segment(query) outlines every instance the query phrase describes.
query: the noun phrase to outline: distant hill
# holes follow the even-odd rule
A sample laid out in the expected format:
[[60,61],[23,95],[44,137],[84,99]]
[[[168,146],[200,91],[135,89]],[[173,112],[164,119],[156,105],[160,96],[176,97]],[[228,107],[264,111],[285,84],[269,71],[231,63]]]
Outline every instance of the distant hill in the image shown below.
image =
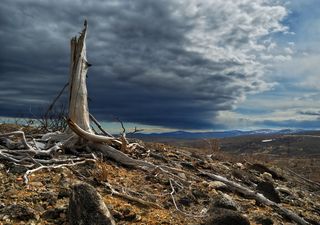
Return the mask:
[[264,129],[260,129],[258,130],[247,131],[235,130],[226,131],[210,132],[193,132],[179,131],[159,133],[152,133],[148,134],[142,133],[137,133],[130,135],[128,135],[128,137],[133,138],[138,138],[143,140],[154,139],[196,139],[219,138],[236,137],[241,136],[262,135],[279,134],[289,134],[302,133],[306,131],[299,129],[286,129],[280,130]]
[[139,133],[128,137],[141,139],[146,142],[159,142],[172,145],[179,147],[187,147],[200,149],[203,151],[209,148],[208,139],[219,139],[219,145],[221,150],[225,152],[236,153],[259,153],[275,155],[308,156],[312,155],[316,156],[320,156],[320,131],[295,130],[291,129],[280,130],[260,129],[261,130],[245,131],[238,130],[215,132],[190,132],[180,131],[163,133],[141,134]]

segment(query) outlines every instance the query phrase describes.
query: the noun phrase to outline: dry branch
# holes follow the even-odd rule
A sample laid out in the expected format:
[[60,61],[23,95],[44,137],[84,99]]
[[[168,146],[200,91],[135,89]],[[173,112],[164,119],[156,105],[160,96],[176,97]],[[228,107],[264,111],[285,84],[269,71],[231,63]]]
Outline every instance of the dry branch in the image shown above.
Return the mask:
[[53,108],[58,99],[60,98],[66,88],[68,87],[69,83],[66,83],[64,86],[52,102],[49,106],[44,116],[45,119],[49,118],[48,117],[48,115]]
[[113,135],[104,130],[101,125],[95,118],[92,114],[89,114],[90,119],[93,121],[103,134],[107,135],[105,136],[113,137]]
[[287,170],[296,176],[304,181],[308,182],[310,185],[314,185],[318,187],[319,188],[320,188],[320,184],[316,182],[306,178],[297,173],[292,170],[288,168],[285,169]]
[[22,142],[25,148],[28,149],[32,149],[31,145],[29,145],[26,139],[25,135],[23,131],[16,131],[12,132],[3,134],[0,134],[0,137],[9,137],[15,135],[17,136],[21,136],[22,140]]
[[254,191],[251,190],[239,184],[229,180],[227,178],[217,175],[203,171],[198,170],[202,173],[201,174],[211,178],[212,179],[223,182],[224,183],[232,189],[246,196],[254,199],[260,203],[269,206],[279,213],[281,215],[291,219],[293,221],[301,225],[308,225],[309,223],[299,216],[293,212],[289,210],[284,208],[278,204],[268,199],[263,195]]
[[203,215],[198,215],[190,214],[185,212],[180,209],[179,208],[177,205],[174,195],[176,191],[175,192],[175,188],[174,188],[172,179],[169,179],[169,181],[171,189],[170,195],[174,204],[175,207],[177,211],[181,213],[186,216],[190,217],[194,217],[201,218],[206,217]]
[[41,165],[41,166],[34,169],[27,170],[23,177],[25,185],[26,184],[28,184],[29,180],[28,176],[33,173],[40,170],[45,169],[55,169],[59,168],[66,167],[74,166],[86,163],[90,161],[93,162],[95,162],[95,160],[91,159],[87,159],[76,162],[71,161],[71,163],[56,165],[51,165],[45,166]]
[[121,193],[115,190],[112,186],[112,185],[107,182],[102,182],[103,185],[111,191],[111,194],[128,200],[131,201],[133,201],[145,206],[150,207],[159,208],[157,209],[162,209],[164,208],[155,203],[146,201],[140,198],[134,197],[124,193]]

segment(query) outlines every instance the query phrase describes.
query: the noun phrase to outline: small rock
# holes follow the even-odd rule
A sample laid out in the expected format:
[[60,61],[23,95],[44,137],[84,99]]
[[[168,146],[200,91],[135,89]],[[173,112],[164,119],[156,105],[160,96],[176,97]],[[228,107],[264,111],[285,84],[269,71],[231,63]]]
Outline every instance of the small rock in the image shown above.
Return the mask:
[[29,185],[33,187],[42,187],[43,185],[43,183],[41,182],[34,181],[36,182],[30,182]]
[[0,170],[1,170],[5,169],[5,165],[0,163]]
[[254,175],[244,170],[236,169],[235,168],[232,172],[232,175],[238,179],[239,179],[245,183],[246,184],[250,186],[255,186],[255,183],[261,182],[261,178]]
[[271,218],[260,216],[262,217],[256,217],[255,220],[258,225],[273,225],[274,223]]
[[0,209],[0,214],[6,215],[11,218],[13,219],[17,219],[21,220],[26,221],[30,219],[36,219],[34,210],[25,206],[18,204],[14,204],[16,205],[13,205]]
[[72,191],[69,202],[68,216],[68,220],[71,225],[115,225],[113,218],[108,209],[103,201],[102,197],[96,191],[94,187],[86,183],[80,183],[72,186]]
[[235,211],[227,209],[216,209],[214,213],[210,213],[209,216],[209,218],[205,221],[204,225],[250,225],[250,223],[248,219],[239,213]]
[[207,194],[202,191],[197,189],[193,189],[192,191],[192,195],[193,194],[195,198],[199,199],[204,198],[209,198]]
[[125,220],[131,222],[136,220],[137,216],[135,212],[134,212],[129,208],[123,208],[125,209],[121,209],[119,213],[121,218],[123,219],[121,220]]
[[230,169],[227,165],[223,164],[220,163],[219,166],[220,168],[226,171],[229,171]]
[[136,217],[135,221],[138,222],[142,220],[142,217],[141,216],[137,214]]
[[186,173],[178,173],[178,176],[182,178],[183,179],[187,179],[187,178],[185,174]]
[[9,172],[13,174],[24,174],[28,169],[24,166],[20,165],[16,164],[18,165],[14,165],[10,167]]
[[17,177],[16,180],[18,182],[23,182],[23,178],[21,177]]
[[279,174],[275,171],[270,169],[264,165],[262,164],[256,163],[251,165],[250,165],[249,169],[255,170],[262,174],[265,172],[269,173],[271,174],[273,179],[281,180],[285,180],[284,177]]
[[224,182],[216,181],[213,181],[209,182],[209,188],[219,190],[226,190],[228,189],[226,184],[222,183]]
[[36,204],[34,208],[35,211],[40,212],[40,213],[45,211],[45,209],[41,206],[42,205]]
[[262,178],[266,181],[272,182],[273,181],[272,176],[270,173],[266,172],[265,171],[262,175],[261,173],[261,178]]
[[205,181],[202,181],[201,183],[201,187],[202,186],[206,188],[209,187],[209,182]]
[[178,202],[183,205],[186,206],[188,206],[189,207],[193,201],[188,197],[183,197],[179,199]]
[[118,211],[114,210],[110,211],[112,212],[112,215],[114,219],[120,221],[118,220],[123,220],[124,217],[122,213]]
[[54,209],[50,209],[44,212],[41,216],[43,218],[47,220],[54,220],[60,218],[60,215],[66,211],[66,208],[56,208]]
[[180,165],[186,168],[193,170],[195,170],[195,168],[193,164],[191,163],[185,162],[181,162]]
[[51,192],[41,192],[38,197],[40,200],[48,203],[48,205],[53,205],[57,202],[57,198],[55,194]]
[[209,213],[214,213],[216,209],[217,208],[221,208],[233,210],[238,210],[239,206],[234,202],[230,196],[226,194],[221,194],[223,195],[216,196],[211,203],[208,210]]
[[122,214],[125,216],[131,213],[131,209],[129,208],[125,208],[121,210]]
[[240,169],[245,169],[245,166],[241,163],[237,163],[234,165]]
[[67,197],[71,196],[70,195],[70,189],[64,188],[60,188],[57,198],[60,199]]
[[280,203],[281,202],[280,197],[278,193],[275,189],[272,183],[270,182],[260,182],[257,186],[256,188],[258,192],[262,194],[267,198],[272,201],[276,203]]
[[124,220],[129,221],[129,222],[132,221],[136,220],[136,214],[133,212],[130,213],[124,216]]
[[289,196],[290,195],[292,195],[291,190],[290,192],[289,188],[285,187],[277,187],[276,190],[279,191],[279,192]]

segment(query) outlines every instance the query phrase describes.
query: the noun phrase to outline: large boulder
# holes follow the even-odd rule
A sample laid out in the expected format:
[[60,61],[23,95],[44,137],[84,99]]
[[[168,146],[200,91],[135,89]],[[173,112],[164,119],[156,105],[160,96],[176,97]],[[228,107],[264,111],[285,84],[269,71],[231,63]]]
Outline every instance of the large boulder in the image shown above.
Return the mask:
[[250,224],[249,220],[238,212],[239,206],[233,201],[231,197],[225,194],[221,194],[223,195],[216,196],[212,201],[207,212],[208,216],[208,217],[203,224],[206,225],[250,225]]
[[84,183],[80,183],[72,186],[72,192],[70,198],[68,212],[69,225],[116,225],[108,209],[103,201],[102,197],[97,193],[94,187],[88,184]]
[[264,165],[262,164],[256,163],[249,166],[249,168],[250,170],[254,170],[260,172],[258,173],[262,174],[266,172],[270,174],[271,174],[273,179],[281,180],[285,180],[285,178],[277,172],[276,171],[271,169]]
[[233,210],[237,211],[239,207],[232,199],[229,195],[225,194],[220,194],[222,195],[215,196],[212,201],[209,207],[208,213],[214,213],[216,208],[221,208]]
[[281,202],[279,194],[276,190],[271,182],[260,182],[257,186],[256,188],[258,192],[262,194],[267,198],[272,201],[276,203],[280,203]]

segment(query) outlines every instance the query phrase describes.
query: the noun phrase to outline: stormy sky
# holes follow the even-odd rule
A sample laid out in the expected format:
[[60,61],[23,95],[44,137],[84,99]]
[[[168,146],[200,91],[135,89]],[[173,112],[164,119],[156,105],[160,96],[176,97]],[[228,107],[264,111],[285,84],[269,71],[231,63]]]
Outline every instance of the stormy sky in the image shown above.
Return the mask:
[[16,117],[38,115],[46,108],[68,80],[69,68],[69,39],[81,31],[84,19],[88,20],[87,54],[88,60],[93,66],[89,68],[88,77],[89,109],[101,121],[112,121],[115,116],[128,123],[164,129],[207,130],[226,129],[283,128],[320,128],[320,106],[317,100],[320,96],[319,92],[320,76],[319,72],[320,48],[316,48],[320,40],[320,2],[316,0],[301,1],[249,0],[105,0],[88,1],[82,0],[73,1],[65,0],[48,1],[42,0],[2,0],[0,7],[0,117]]

